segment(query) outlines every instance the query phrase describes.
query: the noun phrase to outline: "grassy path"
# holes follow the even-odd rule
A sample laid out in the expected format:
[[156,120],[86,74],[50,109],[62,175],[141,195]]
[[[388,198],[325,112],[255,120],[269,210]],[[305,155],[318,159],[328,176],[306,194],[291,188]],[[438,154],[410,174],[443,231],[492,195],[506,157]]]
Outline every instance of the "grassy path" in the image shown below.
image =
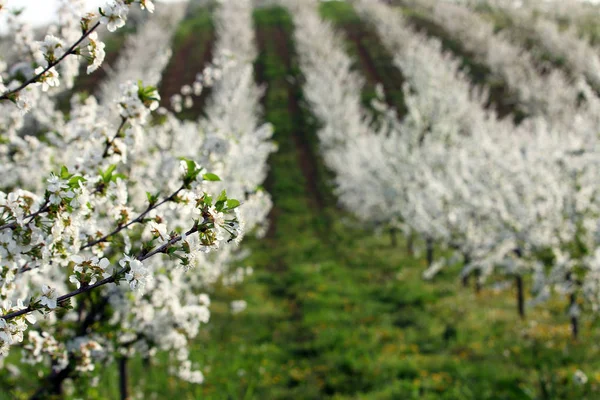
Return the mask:
[[[358,393],[376,391],[397,378],[398,369],[409,376],[418,374],[402,366],[406,361],[393,355],[399,350],[398,344],[403,334],[401,328],[419,325],[415,313],[430,295],[427,289],[396,291],[396,270],[404,258],[394,250],[354,226],[352,221],[335,209],[324,180],[326,174],[316,152],[315,127],[311,117],[301,105],[300,73],[294,55],[290,14],[279,8],[259,9],[254,14],[260,53],[256,66],[257,81],[269,85],[264,100],[266,119],[276,127],[275,139],[281,148],[270,158],[271,172],[266,185],[276,204],[271,216],[272,227],[265,240],[248,243],[254,253],[250,260],[257,272],[255,277],[237,288],[227,288],[214,294],[213,318],[200,364],[211,366],[202,393],[204,398],[227,398],[317,399],[335,395],[352,398]],[[232,318],[227,311],[228,302],[236,298],[245,298],[250,305],[247,311]],[[239,376],[235,383],[231,381],[231,376]]]

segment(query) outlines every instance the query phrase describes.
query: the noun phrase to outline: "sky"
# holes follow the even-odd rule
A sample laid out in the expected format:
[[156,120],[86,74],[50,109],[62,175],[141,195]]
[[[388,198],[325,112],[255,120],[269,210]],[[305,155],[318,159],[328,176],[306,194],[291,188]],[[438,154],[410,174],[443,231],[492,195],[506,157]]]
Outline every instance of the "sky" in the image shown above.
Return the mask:
[[[25,10],[23,16],[24,20],[34,26],[44,25],[55,19],[58,6],[60,0],[5,0],[8,9],[17,9],[22,8]],[[106,4],[109,0],[84,0],[84,2],[89,9],[96,9],[98,6]],[[5,17],[0,14],[0,33],[5,32],[6,22]]]
[[[24,8],[24,19],[35,26],[44,24],[49,22],[56,16],[56,12],[59,2],[58,0],[7,0],[6,5],[8,9],[19,8]],[[104,0],[85,0],[86,6],[92,9],[106,2]],[[5,24],[4,19],[0,20],[0,24]]]

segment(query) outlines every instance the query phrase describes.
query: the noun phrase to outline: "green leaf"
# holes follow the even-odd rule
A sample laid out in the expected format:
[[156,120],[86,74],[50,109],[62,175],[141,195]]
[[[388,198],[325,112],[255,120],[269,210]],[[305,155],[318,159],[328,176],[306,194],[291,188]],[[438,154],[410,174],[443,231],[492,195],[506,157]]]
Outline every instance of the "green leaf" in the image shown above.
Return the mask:
[[228,199],[226,202],[227,206],[229,209],[233,209],[239,206],[240,206],[240,201],[239,201],[235,199]]
[[60,178],[65,180],[70,178],[71,175],[70,175],[67,167],[63,165],[61,168],[60,173]]
[[86,180],[84,177],[80,176],[75,176],[71,178],[68,183],[70,188],[75,188],[79,187],[79,183],[82,182],[86,182]]
[[188,175],[193,174],[196,170],[196,164],[193,160],[185,159],[186,163],[188,172]]
[[100,174],[103,180],[103,182],[108,183],[110,182],[114,171],[116,168],[116,164],[112,164],[104,171],[100,171]]
[[216,175],[212,173],[207,173],[203,175],[204,180],[211,181],[220,181],[221,179]]
[[126,176],[125,175],[121,173],[116,173],[118,174],[113,174],[111,178],[110,179],[111,181],[116,182],[119,178],[123,180],[126,180]]
[[150,193],[151,192],[146,192],[146,195],[147,199],[150,204],[154,204],[155,200],[155,196]]

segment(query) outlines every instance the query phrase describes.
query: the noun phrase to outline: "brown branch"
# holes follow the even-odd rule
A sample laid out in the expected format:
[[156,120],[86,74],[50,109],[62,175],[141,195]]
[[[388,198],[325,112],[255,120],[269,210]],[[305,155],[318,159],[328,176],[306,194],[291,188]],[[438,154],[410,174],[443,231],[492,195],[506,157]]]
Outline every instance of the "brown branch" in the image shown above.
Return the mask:
[[167,202],[172,201],[178,195],[180,191],[184,189],[184,185],[179,188],[173,194],[159,202],[155,204],[150,204],[145,211],[144,211],[137,217],[128,223],[120,226],[111,232],[100,238],[96,240],[89,242],[81,247],[80,251],[100,243],[105,242],[111,237],[132,225],[136,223],[141,223],[146,215],[151,211],[157,208],[163,204]]
[[[106,241],[111,237],[134,224],[143,222],[143,218],[151,211],[159,207],[165,203],[174,200],[180,191],[184,189],[184,185],[183,185],[168,197],[157,203],[149,205],[146,210],[133,220],[126,224],[120,226],[116,229],[100,238],[90,242],[80,247],[80,251],[85,249]],[[30,266],[29,262],[19,269],[18,274],[23,273],[40,267],[40,265]],[[25,218],[29,218],[30,216],[34,217],[47,210],[50,206],[46,206],[36,212]],[[15,224],[14,228],[17,224],[15,223],[0,226],[0,230],[12,227],[9,225]],[[31,218],[26,225],[30,223],[35,218]],[[92,193],[96,193],[99,191],[97,190]]]
[[124,117],[123,116],[120,124],[114,137],[110,139],[107,143],[103,152],[102,158],[105,158],[108,154],[108,152],[110,148],[114,142],[119,136],[119,135],[127,120],[128,119]]
[[48,66],[40,73],[34,76],[20,85],[20,86],[1,95],[0,96],[0,100],[9,100],[10,97],[38,80],[42,76],[52,68],[57,65],[65,59],[68,55],[73,54],[77,46],[95,30],[99,27],[100,23],[101,22],[97,22],[93,27],[86,32],[59,58],[53,62],[48,63]]
[[[48,199],[46,199],[43,205],[35,212],[24,217],[24,219],[29,218],[31,219],[28,222],[24,224],[25,226],[31,223],[35,218],[36,217],[43,213],[48,211],[50,207]],[[17,223],[16,221],[14,222],[5,224],[1,226],[0,227],[0,231],[6,229],[11,229],[17,227]]]
[[[81,294],[89,292],[94,289],[109,283],[115,283],[122,276],[129,271],[130,267],[128,266],[123,267],[111,276],[99,281],[92,285],[85,285],[76,290],[63,295],[57,298],[57,306],[62,305],[71,298]],[[182,240],[182,235],[178,235],[162,245],[147,253],[142,253],[136,257],[136,260],[143,261],[159,253],[165,253],[174,244]],[[1,319],[8,320],[27,314],[36,310],[31,305],[25,308],[8,313],[4,315],[0,316]],[[206,228],[207,221],[203,221],[203,224],[195,224],[193,228],[186,232],[185,237],[199,231],[204,231]]]

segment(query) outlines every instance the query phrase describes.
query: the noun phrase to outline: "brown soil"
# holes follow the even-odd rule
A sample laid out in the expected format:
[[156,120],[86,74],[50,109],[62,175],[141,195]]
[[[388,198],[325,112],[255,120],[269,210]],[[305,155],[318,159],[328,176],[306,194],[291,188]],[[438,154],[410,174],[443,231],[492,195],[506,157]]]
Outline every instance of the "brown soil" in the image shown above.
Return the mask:
[[[181,87],[185,85],[192,85],[195,80],[196,74],[200,73],[212,60],[213,56],[214,44],[216,36],[214,29],[209,30],[211,31],[198,32],[193,35],[189,35],[183,44],[174,49],[171,59],[163,73],[163,79],[160,84],[159,89],[161,96],[161,106],[171,110],[170,98],[174,95],[180,92]],[[202,112],[206,101],[210,93],[210,89],[205,88],[199,97],[194,97],[194,103],[193,107],[182,112],[182,117],[193,118],[197,118]]]
[[401,119],[406,114],[406,108],[403,102],[399,103],[392,98],[391,93],[396,92],[401,93],[403,84],[405,79],[401,71],[394,65],[392,56],[386,52],[380,41],[378,36],[369,25],[362,21],[343,23],[339,26],[344,32],[347,38],[353,45],[357,52],[359,65],[369,83],[373,85],[380,83],[385,87],[386,104],[395,109]]
[[[310,128],[304,123],[299,125],[293,132],[293,138],[298,154],[298,160],[303,174],[305,178],[306,188],[311,205],[319,210],[323,209],[325,205],[324,195],[319,188],[318,184],[319,180],[319,174],[317,168],[318,161],[317,156],[313,151],[310,143],[311,135],[306,130]],[[274,39],[276,43],[277,53],[280,59],[284,61],[287,70],[292,72],[293,68],[291,54],[289,47],[289,36],[280,28],[274,32]],[[286,79],[288,94],[288,111],[295,119],[302,115],[302,111],[299,102],[299,98],[298,77],[294,76],[293,83]]]
[[[294,73],[293,56],[290,50],[290,34],[280,27],[264,27],[258,26],[256,32],[258,49],[261,54],[267,52],[269,40],[274,46],[278,57],[282,62],[288,72],[288,76],[294,79],[285,79],[287,108],[291,117],[295,122],[292,137],[297,153],[299,166],[305,179],[305,188],[310,206],[317,210],[323,209],[326,204],[325,197],[319,187],[320,174],[317,168],[318,159],[311,145],[311,136],[308,131],[309,127],[303,119],[303,113],[299,101],[301,93],[299,86],[299,77]],[[274,238],[278,215],[283,211],[275,203],[269,215],[269,230],[266,234],[268,238]],[[259,84],[267,84],[263,65],[259,62],[255,66],[255,76]],[[269,192],[273,185],[273,179],[270,173],[265,182],[265,186]]]

